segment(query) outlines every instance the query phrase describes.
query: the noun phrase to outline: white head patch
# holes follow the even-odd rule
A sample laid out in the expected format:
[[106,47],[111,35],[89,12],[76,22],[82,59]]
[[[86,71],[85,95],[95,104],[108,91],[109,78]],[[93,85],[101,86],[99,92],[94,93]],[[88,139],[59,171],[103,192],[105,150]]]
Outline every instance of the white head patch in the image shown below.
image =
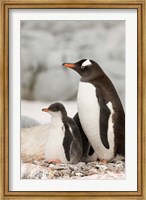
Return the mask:
[[84,67],[92,64],[88,58],[87,60],[83,62],[81,67],[83,67],[84,69]]

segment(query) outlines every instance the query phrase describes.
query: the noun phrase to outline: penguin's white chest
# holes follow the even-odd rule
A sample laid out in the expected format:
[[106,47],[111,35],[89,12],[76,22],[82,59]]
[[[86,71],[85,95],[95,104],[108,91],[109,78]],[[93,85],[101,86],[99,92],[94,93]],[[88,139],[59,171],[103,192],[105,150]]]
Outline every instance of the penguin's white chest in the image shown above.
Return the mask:
[[104,145],[102,143],[100,136],[100,106],[98,102],[98,100],[96,96],[96,89],[92,84],[83,82],[80,82],[79,85],[77,100],[78,110],[79,117],[84,131],[90,142],[92,146],[97,154],[98,158],[110,160],[113,156],[114,152],[114,139],[112,127],[110,129],[108,132],[108,139],[110,147],[110,149],[106,149]]
[[49,130],[48,137],[45,150],[45,158],[46,160],[59,159],[61,162],[66,163],[68,162],[66,158],[64,149],[63,145],[64,135],[64,131],[63,122],[62,124],[60,123],[61,124],[56,123],[56,127],[55,125],[51,125],[50,130],[49,128],[48,132]]

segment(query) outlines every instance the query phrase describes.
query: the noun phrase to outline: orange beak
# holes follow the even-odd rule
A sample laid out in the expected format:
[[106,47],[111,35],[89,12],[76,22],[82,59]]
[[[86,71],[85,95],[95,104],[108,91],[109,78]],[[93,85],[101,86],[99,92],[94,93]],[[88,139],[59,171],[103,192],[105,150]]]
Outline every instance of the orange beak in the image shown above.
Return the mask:
[[49,112],[49,109],[47,108],[43,108],[42,111],[45,112]]
[[63,63],[63,66],[70,68],[74,68],[75,66],[75,64],[71,63]]

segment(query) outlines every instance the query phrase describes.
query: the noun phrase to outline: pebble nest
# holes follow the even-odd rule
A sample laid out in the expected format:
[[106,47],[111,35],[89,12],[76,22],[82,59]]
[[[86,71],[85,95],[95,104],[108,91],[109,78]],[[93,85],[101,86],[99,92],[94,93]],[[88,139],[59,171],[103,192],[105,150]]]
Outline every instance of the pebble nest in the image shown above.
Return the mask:
[[47,161],[43,160],[39,161],[35,160],[31,162],[33,163],[22,163],[21,166],[21,179],[106,179],[125,179],[125,162],[123,161],[118,161],[105,164],[101,164],[100,162],[90,162],[88,163],[80,162],[77,164],[60,164],[48,163]]

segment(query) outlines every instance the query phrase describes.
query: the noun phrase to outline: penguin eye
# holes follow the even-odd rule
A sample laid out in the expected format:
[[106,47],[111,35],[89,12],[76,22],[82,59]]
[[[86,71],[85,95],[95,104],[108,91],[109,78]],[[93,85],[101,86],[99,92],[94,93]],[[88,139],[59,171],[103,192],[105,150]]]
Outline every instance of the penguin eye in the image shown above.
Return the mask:
[[57,111],[58,110],[54,107],[52,107],[48,108],[48,109],[53,112]]
[[92,66],[92,64],[84,66],[81,66],[82,69],[84,69],[88,68]]
[[82,69],[84,69],[88,66],[81,66]]
[[52,111],[57,111],[57,108],[52,108]]

